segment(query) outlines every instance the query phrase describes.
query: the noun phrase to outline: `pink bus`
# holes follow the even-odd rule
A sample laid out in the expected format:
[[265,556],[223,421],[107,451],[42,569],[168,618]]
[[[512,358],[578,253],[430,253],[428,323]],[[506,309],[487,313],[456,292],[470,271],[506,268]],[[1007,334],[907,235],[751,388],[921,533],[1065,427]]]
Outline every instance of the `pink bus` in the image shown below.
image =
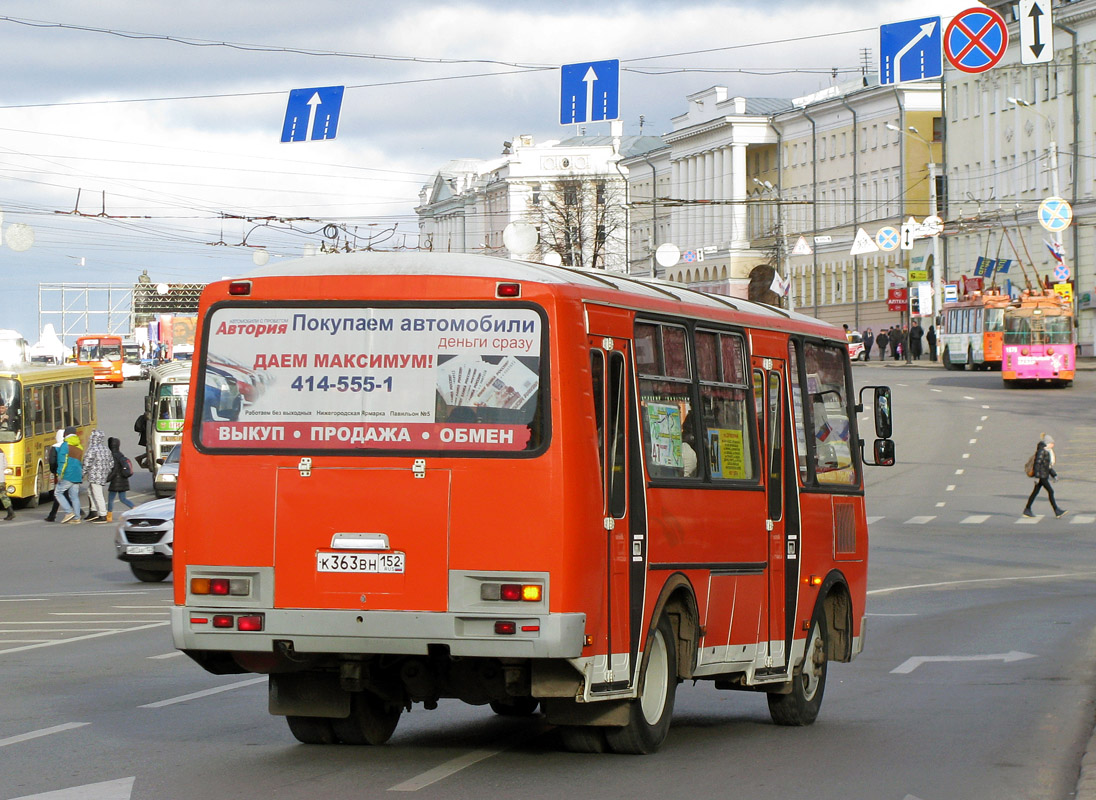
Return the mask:
[[1048,382],[1067,387],[1072,385],[1075,369],[1076,347],[1074,339],[1073,313],[1072,304],[1053,292],[1045,291],[1040,294],[1025,294],[1006,308],[1004,314],[1004,334],[1002,376],[1006,387]]

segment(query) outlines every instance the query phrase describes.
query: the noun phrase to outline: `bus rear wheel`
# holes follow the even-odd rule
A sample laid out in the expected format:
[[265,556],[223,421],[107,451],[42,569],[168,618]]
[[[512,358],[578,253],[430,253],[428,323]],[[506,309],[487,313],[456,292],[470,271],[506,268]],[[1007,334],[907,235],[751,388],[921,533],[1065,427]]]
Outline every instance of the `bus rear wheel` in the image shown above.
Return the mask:
[[345,719],[334,719],[330,720],[335,736],[345,744],[356,745],[381,745],[388,741],[396,728],[403,709],[399,706],[394,706],[371,692],[364,691],[353,694],[350,713]]
[[950,371],[963,369],[965,365],[955,363],[951,360],[949,348],[945,347],[942,356],[942,362],[945,369]]
[[785,726],[804,726],[812,724],[816,719],[820,709],[825,687],[827,672],[828,631],[824,616],[817,610],[812,621],[803,662],[794,670],[791,685],[791,691],[785,694],[769,693],[767,697],[771,718],[775,724]]
[[141,567],[131,563],[130,568],[135,577],[142,582],[161,582],[170,574],[171,570],[167,569],[156,569],[145,567]]
[[333,744],[337,741],[332,724],[332,720],[328,718],[297,716],[287,716],[286,718],[290,731],[299,742],[306,744]]
[[619,754],[648,754],[657,751],[667,736],[671,722],[678,678],[675,636],[669,618],[664,615],[648,638],[638,697],[629,703],[629,721],[625,726],[605,728],[605,737],[610,749]]
[[490,701],[490,707],[497,714],[501,716],[519,717],[530,716],[537,712],[539,705],[539,699],[534,697],[515,697],[502,701]]

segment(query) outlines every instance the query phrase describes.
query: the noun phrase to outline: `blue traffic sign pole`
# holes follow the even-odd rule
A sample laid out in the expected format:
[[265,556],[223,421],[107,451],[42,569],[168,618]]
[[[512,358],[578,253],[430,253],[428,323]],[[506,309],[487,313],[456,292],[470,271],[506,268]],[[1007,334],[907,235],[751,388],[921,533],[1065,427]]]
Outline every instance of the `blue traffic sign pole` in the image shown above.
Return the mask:
[[561,66],[560,125],[619,120],[619,59],[595,62],[585,62]]
[[291,90],[289,97],[285,119],[283,123],[281,142],[334,139],[336,135],[345,86],[334,86]]

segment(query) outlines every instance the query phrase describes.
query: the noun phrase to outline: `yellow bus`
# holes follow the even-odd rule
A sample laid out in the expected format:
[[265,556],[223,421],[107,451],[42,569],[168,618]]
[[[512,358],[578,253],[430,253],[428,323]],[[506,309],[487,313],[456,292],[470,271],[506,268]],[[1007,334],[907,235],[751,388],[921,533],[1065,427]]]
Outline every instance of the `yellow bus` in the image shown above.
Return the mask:
[[12,498],[25,500],[25,506],[36,507],[41,496],[53,488],[47,453],[49,447],[55,443],[56,431],[71,425],[76,426],[83,442],[97,424],[94,391],[94,370],[90,367],[69,365],[57,366],[28,363],[0,369],[0,447],[6,456],[7,466],[5,477],[6,490]]

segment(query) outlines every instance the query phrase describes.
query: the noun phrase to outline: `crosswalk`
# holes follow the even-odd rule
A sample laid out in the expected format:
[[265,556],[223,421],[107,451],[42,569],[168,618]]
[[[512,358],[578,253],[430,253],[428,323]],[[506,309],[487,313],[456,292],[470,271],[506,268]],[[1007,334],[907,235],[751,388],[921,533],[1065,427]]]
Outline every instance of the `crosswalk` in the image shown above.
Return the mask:
[[[996,523],[1010,521],[1014,524],[1021,525],[1037,525],[1048,520],[1056,524],[1089,525],[1096,523],[1096,515],[1086,514],[1071,514],[1064,518],[1059,519],[1050,514],[1037,514],[1033,517],[1025,517],[1019,514],[1014,515],[1002,514],[970,514],[962,517],[948,518],[942,518],[938,515],[922,515],[912,516],[900,522],[906,525],[926,525],[937,521],[944,522],[954,522],[965,525],[980,525],[992,521]],[[866,517],[869,526],[889,518],[893,523],[894,519],[884,515]]]

